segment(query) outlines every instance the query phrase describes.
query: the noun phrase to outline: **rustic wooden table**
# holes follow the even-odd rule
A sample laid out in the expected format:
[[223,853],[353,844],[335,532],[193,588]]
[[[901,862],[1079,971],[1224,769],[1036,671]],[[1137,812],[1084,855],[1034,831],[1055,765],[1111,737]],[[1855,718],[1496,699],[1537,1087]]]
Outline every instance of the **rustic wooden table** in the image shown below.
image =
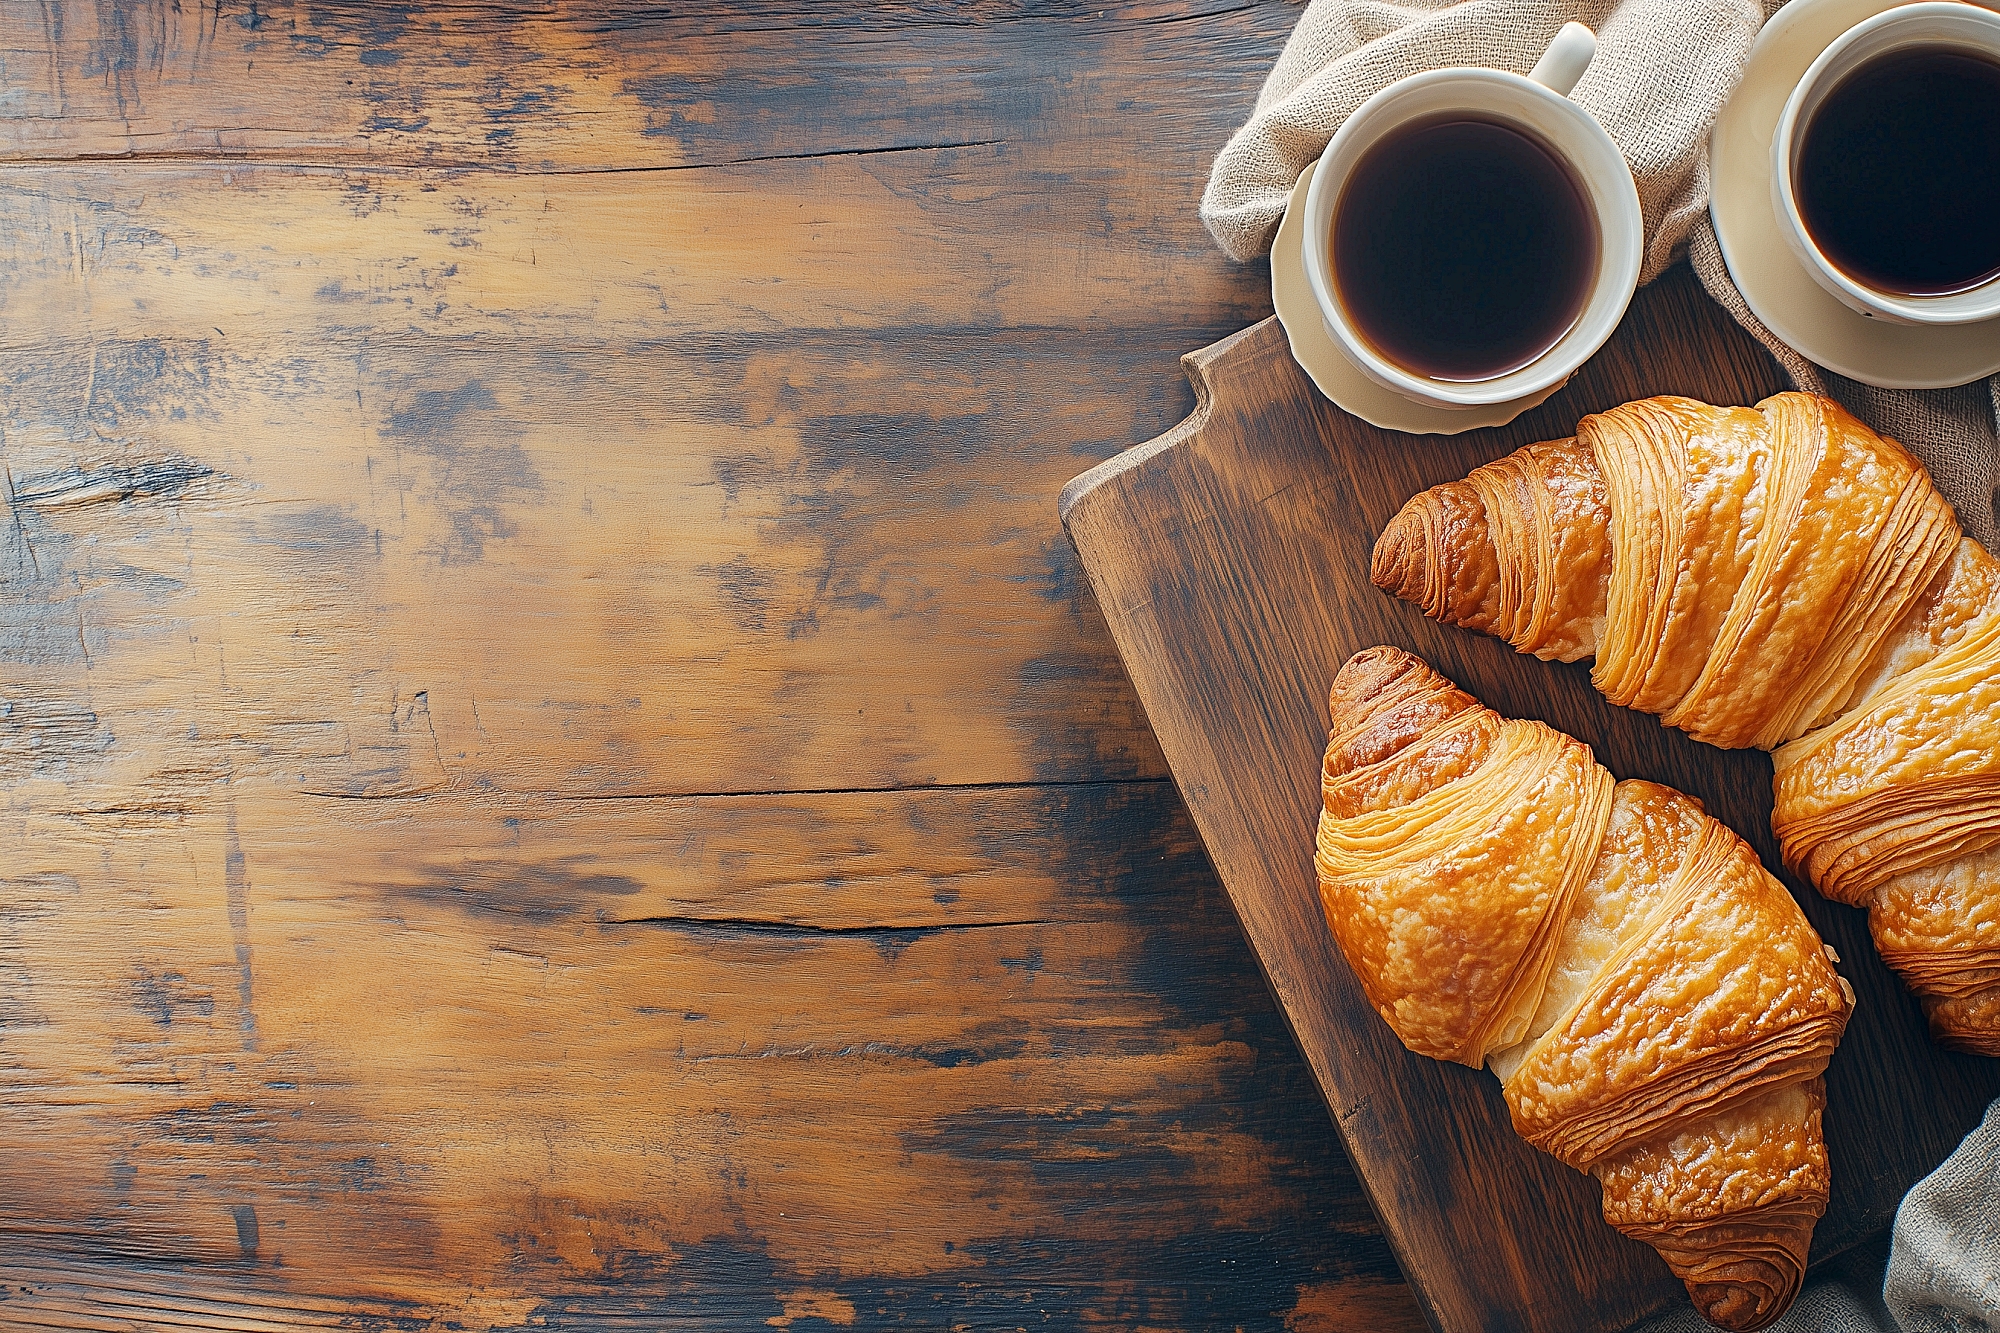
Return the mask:
[[102,1328],[811,1326],[1416,1328],[1416,1311],[1205,860],[1055,518],[1067,478],[1178,421],[1193,404],[1176,357],[1269,313],[1267,268],[1224,261],[1193,215],[1209,158],[1248,108],[1298,9],[1286,2],[828,5],[756,0],[674,11],[633,4],[45,0],[3,10],[0,596],[0,1326]]

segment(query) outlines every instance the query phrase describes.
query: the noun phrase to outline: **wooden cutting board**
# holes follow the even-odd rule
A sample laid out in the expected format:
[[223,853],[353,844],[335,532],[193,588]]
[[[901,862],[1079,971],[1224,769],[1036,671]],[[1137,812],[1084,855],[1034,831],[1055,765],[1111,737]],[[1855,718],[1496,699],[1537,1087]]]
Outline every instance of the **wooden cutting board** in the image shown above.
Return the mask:
[[1318,903],[1312,860],[1330,680],[1350,653],[1385,642],[1411,649],[1505,715],[1540,718],[1586,741],[1616,777],[1655,779],[1693,794],[1753,844],[1840,955],[1860,1003],[1828,1074],[1827,1130],[1835,1182],[1812,1252],[1821,1261],[1886,1228],[1905,1189],[1949,1154],[2000,1090],[2000,1062],[1944,1053],[1929,1042],[1918,1006],[1873,953],[1862,912],[1828,903],[1782,871],[1769,826],[1770,762],[1762,752],[1720,752],[1601,699],[1583,667],[1544,663],[1486,637],[1434,623],[1369,584],[1373,537],[1409,496],[1535,440],[1568,436],[1579,416],[1653,393],[1680,393],[1719,403],[1751,403],[1786,386],[1775,363],[1715,307],[1683,266],[1642,292],[1612,341],[1555,398],[1506,427],[1450,437],[1415,437],[1376,429],[1327,403],[1293,361],[1275,318],[1183,358],[1199,403],[1186,422],[1074,479],[1061,495],[1062,517],[1213,863],[1427,1315],[1440,1330],[1623,1329],[1687,1298],[1656,1254],[1601,1222],[1597,1184],[1518,1140],[1491,1075],[1409,1054],[1373,1012],[1335,945]]

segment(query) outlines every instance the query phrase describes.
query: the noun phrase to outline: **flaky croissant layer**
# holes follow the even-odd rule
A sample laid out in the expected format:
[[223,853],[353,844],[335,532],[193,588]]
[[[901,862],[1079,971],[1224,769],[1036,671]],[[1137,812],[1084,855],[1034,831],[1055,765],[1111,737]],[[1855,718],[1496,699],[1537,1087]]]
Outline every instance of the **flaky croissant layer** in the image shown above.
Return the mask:
[[[1374,551],[1373,581],[1439,619],[1492,633],[1525,652],[1569,662],[1594,657],[1592,680],[1608,696],[1719,746],[1773,749],[1775,827],[1787,862],[1829,897],[1868,909],[1883,954],[1922,998],[1941,1041],[2000,1055],[2000,879],[1986,854],[2000,845],[2000,562],[1965,537],[1921,466],[1895,442],[1876,435],[1827,398],[1787,392],[1750,408],[1715,407],[1675,396],[1647,399],[1584,418],[1572,439],[1535,444],[1412,499],[1384,530]],[[1915,932],[1921,948],[1891,942]]]
[[1602,1184],[1606,1221],[1660,1251],[1708,1319],[1727,1329],[1754,1330],[1776,1319],[1797,1292],[1813,1227],[1828,1199],[1820,1078],[1852,1008],[1853,995],[1797,906],[1739,838],[1681,793],[1648,782],[1615,782],[1581,743],[1538,722],[1504,720],[1406,652],[1383,647],[1355,656],[1334,682],[1315,865],[1328,921],[1371,1002],[1411,1050],[1495,1071],[1518,1133]]

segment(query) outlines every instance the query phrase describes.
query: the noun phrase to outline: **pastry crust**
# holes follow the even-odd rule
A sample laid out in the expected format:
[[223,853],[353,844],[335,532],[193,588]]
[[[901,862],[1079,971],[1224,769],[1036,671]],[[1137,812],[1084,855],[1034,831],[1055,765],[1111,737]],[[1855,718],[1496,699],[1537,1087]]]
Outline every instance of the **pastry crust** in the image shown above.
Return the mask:
[[[2000,983],[1993,919],[2000,914],[2000,867],[1986,854],[2000,846],[2000,563],[1964,536],[1922,467],[1894,441],[1876,435],[1828,398],[1786,392],[1750,408],[1714,407],[1676,396],[1641,400],[1583,419],[1573,439],[1537,444],[1412,499],[1375,546],[1374,582],[1441,619],[1499,635],[1522,651],[1572,661],[1594,656],[1593,680],[1607,696],[1719,746],[1773,750],[1774,824],[1786,862],[1830,898],[1869,909],[1877,941],[1922,934],[1922,947],[1883,944],[1884,955],[1925,1002],[1939,1040],[1970,1050],[2000,1052],[2000,999],[1974,999]],[[1949,911],[1935,885],[1951,883]]]
[[1796,1293],[1813,1224],[1827,1201],[1819,1080],[1852,1008],[1852,994],[1799,908],[1739,838],[1683,794],[1649,782],[1615,782],[1581,743],[1540,723],[1502,719],[1407,652],[1383,647],[1357,655],[1341,671],[1332,692],[1316,863],[1323,905],[1336,938],[1376,1009],[1412,1051],[1495,1070],[1517,1130],[1532,1143],[1603,1182],[1606,1220],[1662,1252],[1708,1318],[1729,1329],[1761,1329]]
[[1821,1122],[1825,1098],[1823,1079],[1783,1087],[1626,1149],[1591,1168],[1603,1188],[1605,1218],[1633,1238],[1652,1245],[1683,1280],[1699,1313],[1724,1328],[1755,1327],[1789,1306],[1800,1288],[1813,1228],[1828,1200],[1830,1179]]

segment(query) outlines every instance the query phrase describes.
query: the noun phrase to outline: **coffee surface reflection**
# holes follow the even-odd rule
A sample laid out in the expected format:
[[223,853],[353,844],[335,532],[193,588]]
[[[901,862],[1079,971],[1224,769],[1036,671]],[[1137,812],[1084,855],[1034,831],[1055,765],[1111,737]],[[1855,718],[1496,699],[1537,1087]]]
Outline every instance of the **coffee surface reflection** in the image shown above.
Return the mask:
[[1411,122],[1383,136],[1359,159],[1335,205],[1330,246],[1334,283],[1356,329],[1378,355],[1410,372],[1443,381],[1474,382],[1500,377],[1527,366],[1555,346],[1576,322],[1593,285],[1599,260],[1598,223],[1588,193],[1557,156],[1536,137],[1512,126],[1457,113]]
[[1827,260],[1855,281],[1876,290],[1905,296],[1940,296],[1969,290],[2000,276],[2000,63],[1969,50],[1930,46],[1890,51],[1854,69],[1831,90],[1805,123],[1793,184],[1804,227]]

